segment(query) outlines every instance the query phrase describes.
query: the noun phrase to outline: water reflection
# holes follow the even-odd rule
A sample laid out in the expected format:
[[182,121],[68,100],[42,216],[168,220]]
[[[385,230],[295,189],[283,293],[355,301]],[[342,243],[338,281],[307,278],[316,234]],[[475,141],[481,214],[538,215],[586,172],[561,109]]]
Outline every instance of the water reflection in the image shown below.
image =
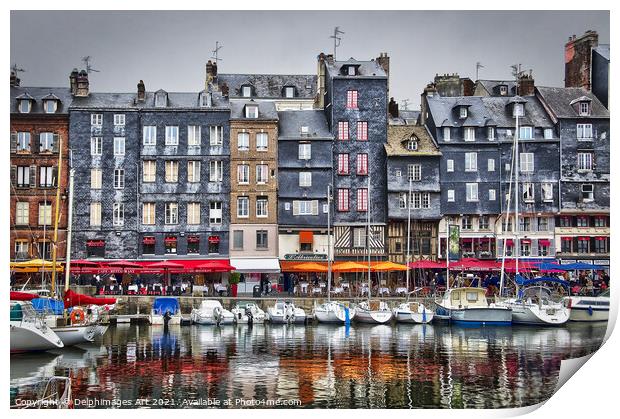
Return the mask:
[[538,403],[551,395],[557,381],[561,359],[589,354],[599,347],[605,334],[606,324],[571,324],[563,328],[502,327],[462,328],[438,325],[350,326],[256,325],[252,327],[171,326],[167,334],[161,327],[119,325],[111,328],[100,344],[33,355],[11,357],[11,395],[12,399],[38,377],[64,375],[72,378],[74,398],[95,398],[135,400],[161,398],[174,400],[178,408],[183,399],[299,399],[303,407],[356,408],[405,407],[483,408],[516,407]]

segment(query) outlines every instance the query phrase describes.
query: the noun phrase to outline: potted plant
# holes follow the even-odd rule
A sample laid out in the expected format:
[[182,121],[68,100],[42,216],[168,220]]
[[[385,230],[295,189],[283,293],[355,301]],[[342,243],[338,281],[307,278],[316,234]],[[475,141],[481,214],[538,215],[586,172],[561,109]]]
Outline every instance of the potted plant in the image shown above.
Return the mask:
[[238,284],[240,280],[240,274],[237,272],[232,272],[229,276],[228,280],[229,284],[230,284],[232,297],[237,297],[237,290]]

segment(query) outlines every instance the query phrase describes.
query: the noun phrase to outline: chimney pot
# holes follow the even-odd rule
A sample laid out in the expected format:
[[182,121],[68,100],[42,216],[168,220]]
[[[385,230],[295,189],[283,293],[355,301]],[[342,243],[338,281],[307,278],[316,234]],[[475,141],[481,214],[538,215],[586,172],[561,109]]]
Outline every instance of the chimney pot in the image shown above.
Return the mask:
[[137,85],[137,101],[140,102],[145,102],[145,96],[146,94],[145,89],[145,85],[143,81],[141,79]]

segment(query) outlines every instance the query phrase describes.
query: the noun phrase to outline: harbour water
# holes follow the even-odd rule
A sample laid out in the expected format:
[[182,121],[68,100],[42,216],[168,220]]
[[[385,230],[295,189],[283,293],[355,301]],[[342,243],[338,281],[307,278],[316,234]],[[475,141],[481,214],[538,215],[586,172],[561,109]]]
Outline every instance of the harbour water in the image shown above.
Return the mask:
[[98,343],[43,353],[11,356],[11,405],[32,391],[38,378],[56,375],[71,377],[74,408],[97,407],[195,407],[398,408],[498,408],[526,406],[544,401],[552,395],[557,382],[562,359],[584,356],[600,348],[606,329],[606,323],[571,323],[561,328],[513,327],[464,328],[446,325],[346,326],[315,325],[196,326],[173,326],[165,334],[163,328],[144,325],[113,325]]

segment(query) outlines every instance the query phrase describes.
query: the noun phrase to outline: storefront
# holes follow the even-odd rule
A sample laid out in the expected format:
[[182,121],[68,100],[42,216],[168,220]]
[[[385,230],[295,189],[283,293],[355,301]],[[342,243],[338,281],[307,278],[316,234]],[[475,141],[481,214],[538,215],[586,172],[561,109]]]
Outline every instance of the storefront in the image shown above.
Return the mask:
[[238,286],[238,294],[252,294],[254,285],[261,285],[261,281],[268,281],[275,285],[279,283],[280,266],[278,258],[230,258],[230,264],[235,267],[235,271],[241,274]]

